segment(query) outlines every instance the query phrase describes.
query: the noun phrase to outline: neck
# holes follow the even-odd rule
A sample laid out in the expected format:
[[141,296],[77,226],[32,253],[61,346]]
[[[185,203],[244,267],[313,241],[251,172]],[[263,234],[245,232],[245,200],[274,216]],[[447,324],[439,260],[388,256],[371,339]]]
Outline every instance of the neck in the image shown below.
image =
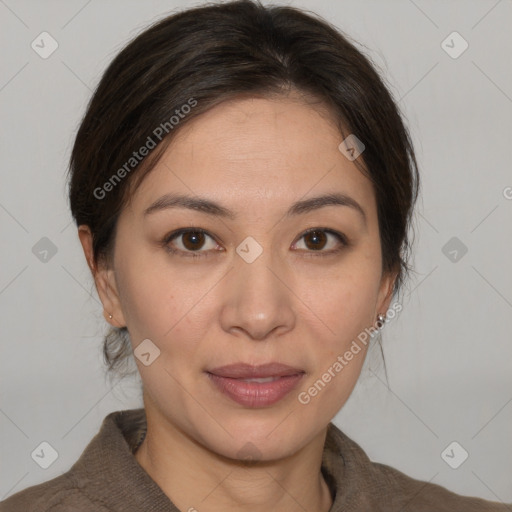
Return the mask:
[[270,510],[277,512],[303,512],[309,510],[328,512],[332,505],[331,494],[321,472],[322,455],[327,429],[323,431],[307,445],[291,456],[279,460],[250,462],[237,461],[223,457],[209,450],[178,429],[153,425],[148,415],[147,435],[135,454],[136,460],[176,506],[180,510],[191,512],[216,512],[237,511],[266,512]]

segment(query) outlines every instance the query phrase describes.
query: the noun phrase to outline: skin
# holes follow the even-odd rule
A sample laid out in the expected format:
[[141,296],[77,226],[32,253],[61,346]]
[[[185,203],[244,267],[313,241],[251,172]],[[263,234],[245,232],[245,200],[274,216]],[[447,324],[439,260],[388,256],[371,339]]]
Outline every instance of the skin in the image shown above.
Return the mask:
[[[136,360],[142,380],[148,427],[147,437],[134,457],[180,510],[293,512],[307,510],[328,511],[333,501],[320,469],[327,425],[348,399],[357,381],[367,352],[364,348],[305,406],[298,401],[298,395],[317,381],[365,328],[375,325],[376,316],[389,308],[395,274],[383,274],[376,201],[371,182],[337,148],[343,138],[323,109],[292,94],[277,98],[239,98],[221,104],[182,126],[160,161],[142,183],[120,215],[111,265],[93,262],[91,234],[87,226],[79,226],[79,236],[110,324],[128,327],[133,348],[148,338],[162,351],[149,367]],[[274,405],[250,409],[232,401],[213,386],[204,370],[240,361],[255,364],[277,361],[305,370],[300,386]],[[175,208],[144,215],[143,210],[168,191],[207,197],[236,212],[236,220],[217,218],[201,212]],[[357,201],[366,212],[366,223],[355,209],[345,206],[327,206],[295,217],[285,218],[284,213],[294,201],[334,192],[345,193]],[[209,233],[198,246],[204,257],[194,258],[170,254],[159,242],[171,231],[183,228],[203,228]],[[235,250],[248,235],[254,238],[264,251],[253,263],[247,263]],[[327,232],[318,249],[304,231],[313,227],[330,229],[344,234],[351,242],[348,247]],[[239,453],[249,441],[257,448],[257,462],[249,466],[241,462]],[[182,235],[169,243],[178,250],[194,252],[190,236]],[[321,256],[339,247],[341,252]]]

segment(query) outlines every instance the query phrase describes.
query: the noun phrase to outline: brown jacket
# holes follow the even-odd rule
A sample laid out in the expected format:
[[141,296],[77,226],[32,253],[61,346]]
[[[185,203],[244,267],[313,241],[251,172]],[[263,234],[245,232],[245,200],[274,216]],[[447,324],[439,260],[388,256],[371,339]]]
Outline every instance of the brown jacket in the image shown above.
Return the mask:
[[[177,508],[137,462],[132,451],[146,426],[145,409],[134,409],[110,413],[104,420],[99,432],[90,442],[76,463],[65,473],[49,481],[21,490],[0,503],[0,512],[180,512]],[[504,504],[455,494],[440,486],[413,479],[393,468],[370,460],[361,448],[330,422],[323,454],[322,471],[334,497],[331,512],[512,512],[512,504]]]

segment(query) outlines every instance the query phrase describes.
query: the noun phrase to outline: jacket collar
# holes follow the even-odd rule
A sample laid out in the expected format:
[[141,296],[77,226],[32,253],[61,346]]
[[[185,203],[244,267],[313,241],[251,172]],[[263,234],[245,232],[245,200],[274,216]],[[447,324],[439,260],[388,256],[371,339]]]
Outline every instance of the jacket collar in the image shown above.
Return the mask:
[[[141,408],[113,412],[106,416],[99,431],[70,470],[68,476],[78,482],[81,489],[92,500],[104,504],[108,509],[129,512],[139,512],[143,510],[150,512],[180,512],[156,483],[137,462],[132,451],[146,428],[145,410]],[[333,497],[333,504],[329,512],[345,512],[353,509],[355,503],[361,500],[361,473],[370,462],[363,450],[336,427],[333,423],[329,423],[322,458],[322,472]],[[359,475],[358,484],[354,481],[355,475]],[[98,474],[103,476],[98,481]]]

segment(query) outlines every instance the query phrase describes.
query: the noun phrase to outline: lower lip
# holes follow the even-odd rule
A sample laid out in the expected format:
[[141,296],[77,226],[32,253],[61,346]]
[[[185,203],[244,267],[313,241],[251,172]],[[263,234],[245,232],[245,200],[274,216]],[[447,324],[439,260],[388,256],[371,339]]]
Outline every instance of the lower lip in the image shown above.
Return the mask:
[[260,383],[256,382],[249,382],[239,379],[223,377],[208,373],[209,377],[219,390],[234,401],[242,405],[253,408],[273,405],[282,399],[296,387],[304,374],[299,374],[281,377],[273,381]]

